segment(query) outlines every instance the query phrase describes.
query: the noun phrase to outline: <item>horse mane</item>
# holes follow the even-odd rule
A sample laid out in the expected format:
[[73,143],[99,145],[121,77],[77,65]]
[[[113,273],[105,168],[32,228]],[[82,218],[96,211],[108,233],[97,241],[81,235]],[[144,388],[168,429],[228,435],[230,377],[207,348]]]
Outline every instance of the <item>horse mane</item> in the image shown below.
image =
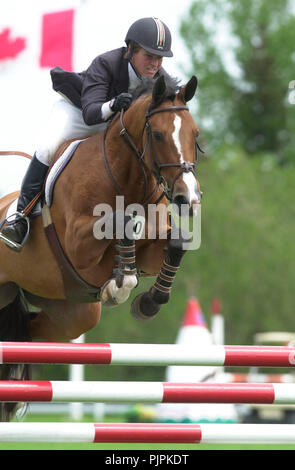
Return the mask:
[[[180,80],[171,76],[167,74],[165,77],[166,90],[161,97],[161,100],[154,104],[158,106],[162,103],[167,100],[174,100],[177,93],[181,87],[179,86]],[[153,91],[153,88],[157,79],[151,78],[142,77],[140,85],[132,92],[133,102],[142,97],[151,95]]]

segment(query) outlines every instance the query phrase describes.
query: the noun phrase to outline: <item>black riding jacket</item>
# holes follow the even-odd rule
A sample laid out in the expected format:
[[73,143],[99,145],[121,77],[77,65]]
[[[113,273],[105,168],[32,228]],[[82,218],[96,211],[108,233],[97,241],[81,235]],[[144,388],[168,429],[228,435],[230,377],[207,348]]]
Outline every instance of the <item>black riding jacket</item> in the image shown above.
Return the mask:
[[[128,61],[125,57],[127,50],[126,46],[102,54],[96,57],[91,64],[88,69],[80,73],[66,72],[58,66],[50,71],[54,90],[65,96],[77,107],[82,109],[84,121],[88,125],[92,125],[105,122],[101,114],[101,106],[119,94],[128,91],[129,84]],[[161,67],[157,75],[167,75],[167,72]]]

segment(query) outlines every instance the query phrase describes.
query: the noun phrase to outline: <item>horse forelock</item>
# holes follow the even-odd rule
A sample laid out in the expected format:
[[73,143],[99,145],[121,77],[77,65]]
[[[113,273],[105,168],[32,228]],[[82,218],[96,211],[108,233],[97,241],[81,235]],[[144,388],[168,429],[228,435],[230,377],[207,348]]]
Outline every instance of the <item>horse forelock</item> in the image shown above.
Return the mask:
[[[152,107],[158,106],[165,101],[169,100],[174,101],[176,95],[180,89],[179,83],[179,79],[167,75],[165,78],[166,89],[161,98],[157,103],[152,103]],[[134,102],[140,98],[152,95],[153,89],[157,79],[151,79],[143,77],[139,86],[132,92],[133,102]]]

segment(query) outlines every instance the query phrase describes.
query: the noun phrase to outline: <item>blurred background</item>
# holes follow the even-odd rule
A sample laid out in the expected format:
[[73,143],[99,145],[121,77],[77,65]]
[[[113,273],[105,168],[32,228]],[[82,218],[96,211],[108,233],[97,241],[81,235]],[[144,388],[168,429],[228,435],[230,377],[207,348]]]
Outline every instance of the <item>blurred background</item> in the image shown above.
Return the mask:
[[[129,314],[131,299],[151,285],[152,279],[142,280],[129,301],[121,307],[110,309],[104,308],[100,324],[87,334],[86,342],[129,342],[174,343],[180,327],[187,298],[197,296],[206,318],[213,298],[220,298],[225,322],[225,340],[227,344],[252,344],[256,332],[279,331],[295,332],[295,300],[294,296],[295,274],[295,222],[295,157],[294,136],[295,102],[294,94],[295,78],[295,17],[291,2],[284,0],[172,0],[141,2],[135,1],[61,0],[25,1],[11,0],[0,4],[0,150],[19,150],[32,154],[37,136],[46,122],[46,117],[56,97],[52,90],[49,72],[56,65],[78,72],[84,70],[99,53],[124,45],[125,35],[132,21],[145,16],[158,16],[168,25],[172,33],[174,58],[164,60],[163,65],[168,72],[185,82],[196,73],[200,86],[190,108],[201,131],[199,143],[205,151],[198,162],[197,173],[204,194],[202,202],[202,242],[199,250],[188,252],[177,276],[170,301],[151,322],[139,323]],[[0,157],[0,196],[18,188],[28,162],[22,157]],[[162,380],[162,369],[126,368],[116,371],[116,379],[143,379]],[[110,378],[111,369],[99,368],[99,377]],[[87,379],[96,375],[98,367],[87,366]],[[58,380],[66,373],[60,366],[54,376]]]

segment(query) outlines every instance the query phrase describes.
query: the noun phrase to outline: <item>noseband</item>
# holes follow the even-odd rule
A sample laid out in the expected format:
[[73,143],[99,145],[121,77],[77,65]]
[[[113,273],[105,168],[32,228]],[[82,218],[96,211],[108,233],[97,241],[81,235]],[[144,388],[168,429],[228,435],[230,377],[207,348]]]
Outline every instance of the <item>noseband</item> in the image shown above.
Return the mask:
[[[190,111],[187,106],[172,106],[170,107],[160,108],[152,110],[147,110],[145,117],[145,125],[143,129],[142,134],[146,131],[146,140],[142,153],[138,148],[124,125],[123,118],[124,110],[121,111],[120,116],[120,127],[121,125],[120,135],[125,143],[130,149],[140,165],[144,178],[144,195],[141,203],[145,205],[150,201],[159,187],[162,189],[162,195],[158,201],[165,195],[171,201],[175,183],[183,173],[195,173],[196,161],[192,162],[187,161],[179,162],[160,163],[155,151],[153,151],[153,138],[150,123],[150,117],[156,114],[164,112],[172,112],[182,110]],[[152,172],[156,179],[157,184],[153,192],[146,199],[147,185],[147,177],[146,170],[143,163],[147,149],[153,166]],[[179,171],[176,175],[173,181],[170,190],[165,178],[161,174],[161,170],[168,167],[178,167]],[[120,195],[122,193],[112,175],[106,159],[105,146],[103,144],[103,154],[107,169],[115,187]],[[202,151],[196,142],[196,148]]]

